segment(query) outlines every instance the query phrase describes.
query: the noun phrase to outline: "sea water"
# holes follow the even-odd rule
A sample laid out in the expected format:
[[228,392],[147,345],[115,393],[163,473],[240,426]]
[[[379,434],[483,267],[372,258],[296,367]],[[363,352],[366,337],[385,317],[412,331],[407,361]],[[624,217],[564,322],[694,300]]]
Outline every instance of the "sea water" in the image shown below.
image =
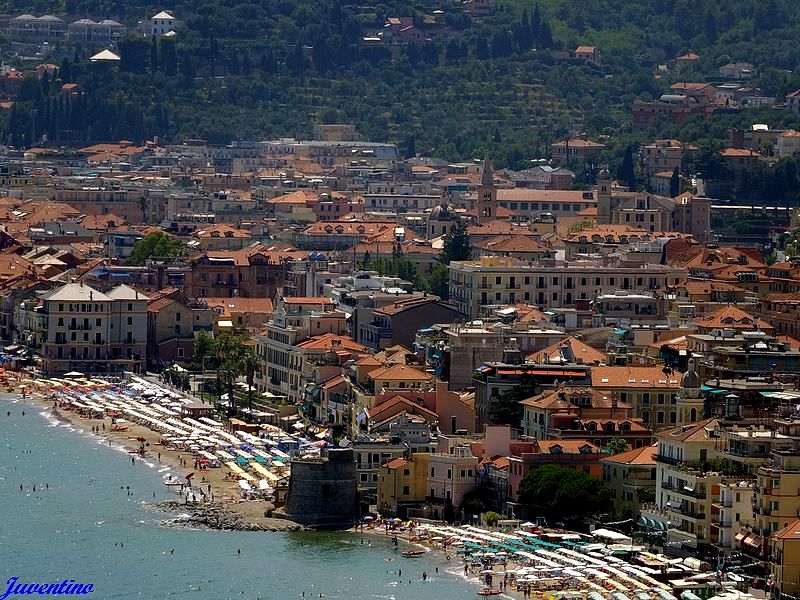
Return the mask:
[[[161,484],[168,468],[148,459],[136,459],[135,466],[123,449],[110,447],[105,439],[53,418],[52,412],[39,404],[0,394],[0,596],[6,591],[6,580],[17,576],[20,582],[54,583],[69,579],[95,586],[90,598],[160,598],[276,600],[323,597],[333,599],[453,600],[474,597],[479,586],[460,577],[460,561],[446,562],[438,551],[413,559],[401,557],[390,541],[380,536],[345,533],[317,533],[227,532],[163,526],[164,521],[175,517],[154,512],[152,503],[178,497]],[[423,583],[423,570],[429,575]]]

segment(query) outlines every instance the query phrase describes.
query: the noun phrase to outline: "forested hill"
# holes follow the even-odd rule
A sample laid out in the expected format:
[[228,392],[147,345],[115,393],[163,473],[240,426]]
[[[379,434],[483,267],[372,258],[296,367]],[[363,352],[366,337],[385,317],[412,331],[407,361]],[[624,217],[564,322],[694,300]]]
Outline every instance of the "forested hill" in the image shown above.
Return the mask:
[[[630,103],[636,98],[651,98],[663,93],[675,79],[673,74],[656,77],[657,67],[690,50],[701,56],[695,68],[682,74],[683,79],[712,80],[721,64],[746,61],[757,66],[756,84],[775,96],[800,87],[800,78],[792,71],[799,62],[800,2],[789,0],[596,0],[568,1],[496,0],[493,15],[473,20],[456,0],[397,0],[368,5],[341,0],[179,1],[124,0],[5,0],[0,7],[6,15],[53,13],[71,20],[83,17],[117,19],[130,27],[158,11],[168,9],[184,24],[173,39],[152,40],[131,35],[117,45],[123,61],[118,69],[89,63],[88,58],[101,47],[57,46],[50,60],[61,67],[58,82],[26,80],[14,110],[5,112],[0,127],[4,141],[29,146],[46,134],[49,140],[145,139],[157,135],[173,141],[196,136],[215,142],[283,136],[308,136],[315,122],[353,122],[368,139],[398,142],[405,151],[461,159],[491,151],[500,165],[523,166],[529,159],[547,156],[549,144],[572,130],[630,141]],[[410,17],[429,42],[399,45],[365,45],[362,38],[383,31],[387,17]],[[715,136],[735,122],[757,117],[760,122],[793,119],[782,111],[754,111],[704,123],[695,134]],[[601,48],[602,65],[559,59],[552,52],[589,44]],[[67,101],[58,91],[63,82],[78,82],[87,94]],[[37,64],[13,58],[16,46],[6,43],[2,48],[5,59],[29,70]],[[678,130],[649,131],[652,135],[680,135]]]

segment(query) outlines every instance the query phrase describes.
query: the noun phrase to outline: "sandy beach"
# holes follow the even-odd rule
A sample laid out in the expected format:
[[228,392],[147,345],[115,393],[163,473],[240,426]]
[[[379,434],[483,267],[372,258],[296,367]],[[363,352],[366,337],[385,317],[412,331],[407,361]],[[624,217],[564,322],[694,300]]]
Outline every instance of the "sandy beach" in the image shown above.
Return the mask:
[[[32,386],[26,386],[32,393],[26,394],[25,400],[49,410],[54,418],[65,421],[116,446],[132,451],[138,450],[141,444],[136,438],[145,438],[145,455],[131,454],[132,460],[136,462],[146,461],[172,467],[173,480],[184,481],[186,474],[193,473],[192,484],[196,492],[197,505],[185,504],[180,495],[175,492],[175,502],[182,504],[182,512],[191,512],[195,506],[200,514],[205,514],[209,505],[230,515],[228,522],[236,522],[236,529],[279,530],[301,530],[301,526],[284,519],[278,519],[265,516],[265,512],[273,508],[272,502],[265,500],[241,500],[238,481],[224,478],[228,470],[222,467],[195,470],[193,458],[190,453],[158,444],[161,434],[144,426],[128,420],[124,422],[126,431],[111,431],[111,418],[100,419],[85,417],[74,412],[57,408],[53,400]],[[206,496],[206,503],[200,493],[201,487]]]

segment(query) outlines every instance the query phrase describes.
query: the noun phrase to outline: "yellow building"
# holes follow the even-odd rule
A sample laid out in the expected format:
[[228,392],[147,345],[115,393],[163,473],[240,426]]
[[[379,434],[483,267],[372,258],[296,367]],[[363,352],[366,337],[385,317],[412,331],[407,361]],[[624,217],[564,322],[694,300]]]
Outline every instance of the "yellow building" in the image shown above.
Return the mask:
[[800,519],[796,519],[780,530],[773,534],[770,544],[770,566],[773,591],[782,594],[796,596],[800,590]]
[[429,460],[431,455],[426,453],[416,453],[410,458],[398,458],[381,465],[377,491],[378,503],[378,510],[381,514],[405,517],[407,508],[422,504],[425,499],[427,487],[427,477]]

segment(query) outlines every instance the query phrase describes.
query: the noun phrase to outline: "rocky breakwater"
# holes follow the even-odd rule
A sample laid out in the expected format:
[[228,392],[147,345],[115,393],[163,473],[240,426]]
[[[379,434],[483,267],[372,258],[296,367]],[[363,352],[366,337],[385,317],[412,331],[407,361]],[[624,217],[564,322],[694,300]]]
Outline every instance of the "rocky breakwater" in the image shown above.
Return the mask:
[[179,513],[177,517],[163,522],[163,526],[184,527],[199,527],[219,530],[238,531],[301,531],[306,530],[303,526],[285,519],[277,519],[264,516],[245,516],[232,507],[216,503],[200,504],[186,504],[179,502],[167,501],[154,506],[157,510],[168,512]]

